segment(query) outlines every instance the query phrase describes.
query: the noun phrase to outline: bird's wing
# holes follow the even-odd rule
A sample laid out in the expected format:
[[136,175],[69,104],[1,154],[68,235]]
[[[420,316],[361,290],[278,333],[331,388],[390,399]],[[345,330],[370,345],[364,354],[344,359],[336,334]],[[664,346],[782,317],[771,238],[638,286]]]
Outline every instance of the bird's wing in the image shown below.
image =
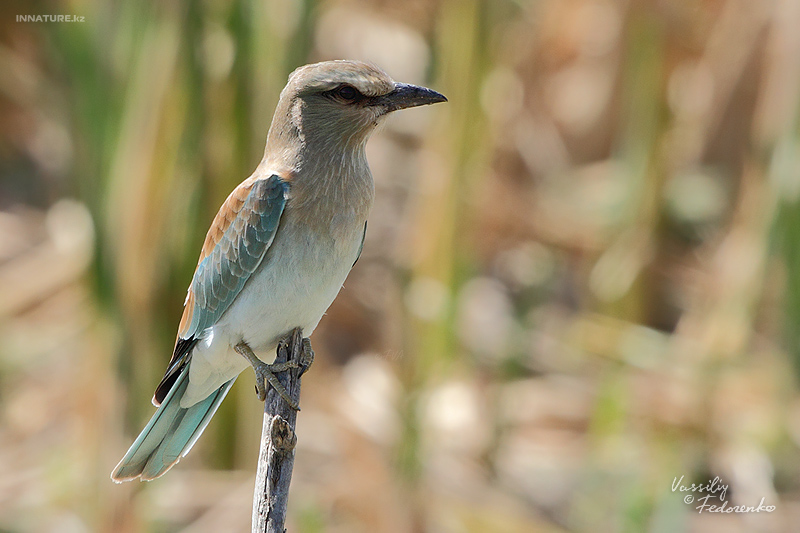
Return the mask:
[[187,363],[192,349],[205,329],[215,324],[241,291],[250,275],[256,270],[274,239],[286,202],[289,185],[276,174],[267,178],[252,177],[240,184],[224,202],[207,233],[196,270],[188,291],[174,352],[164,377],[155,392],[153,403],[159,405],[175,381],[181,368]]

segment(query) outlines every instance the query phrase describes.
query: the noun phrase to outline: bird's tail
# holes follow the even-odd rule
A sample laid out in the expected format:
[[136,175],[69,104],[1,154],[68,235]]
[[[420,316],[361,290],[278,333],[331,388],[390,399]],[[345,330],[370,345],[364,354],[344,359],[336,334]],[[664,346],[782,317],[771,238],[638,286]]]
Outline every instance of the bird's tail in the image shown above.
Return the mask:
[[157,478],[166,472],[188,453],[206,427],[235,380],[235,378],[227,382],[205,399],[187,408],[182,408],[180,404],[189,382],[187,364],[156,412],[111,474],[111,479],[118,483],[135,479],[140,476],[142,481],[147,481]]

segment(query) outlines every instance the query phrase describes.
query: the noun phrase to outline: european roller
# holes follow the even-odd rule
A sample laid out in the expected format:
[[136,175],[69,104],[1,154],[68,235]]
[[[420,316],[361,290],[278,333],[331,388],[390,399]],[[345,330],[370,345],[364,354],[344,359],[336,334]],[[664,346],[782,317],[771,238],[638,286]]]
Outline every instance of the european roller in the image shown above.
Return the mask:
[[304,66],[293,72],[280,96],[267,137],[265,155],[251,176],[238,185],[224,202],[209,229],[188,291],[171,360],[152,400],[158,409],[112,473],[113,481],[152,480],[164,474],[190,451],[238,376],[249,364],[255,369],[258,398],[263,399],[273,372],[284,370],[272,364],[277,343],[297,326],[309,335],[333,301],[362,250],[375,189],[364,150],[368,138],[385,116],[396,110],[447,101],[443,95],[423,87],[396,82],[377,67],[357,61],[331,61]]

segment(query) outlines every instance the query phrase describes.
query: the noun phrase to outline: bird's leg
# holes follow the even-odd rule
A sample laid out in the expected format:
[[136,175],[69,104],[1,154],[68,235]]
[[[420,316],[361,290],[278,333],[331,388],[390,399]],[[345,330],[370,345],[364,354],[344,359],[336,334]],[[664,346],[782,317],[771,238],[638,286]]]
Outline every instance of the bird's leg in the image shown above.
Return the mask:
[[250,363],[254,370],[256,381],[256,389],[257,397],[262,401],[266,400],[267,390],[267,382],[272,386],[281,397],[285,401],[295,410],[299,410],[299,406],[289,395],[286,389],[276,378],[275,373],[298,367],[297,361],[288,361],[280,363],[270,364],[265,363],[259,359],[245,342],[241,342],[233,348]]

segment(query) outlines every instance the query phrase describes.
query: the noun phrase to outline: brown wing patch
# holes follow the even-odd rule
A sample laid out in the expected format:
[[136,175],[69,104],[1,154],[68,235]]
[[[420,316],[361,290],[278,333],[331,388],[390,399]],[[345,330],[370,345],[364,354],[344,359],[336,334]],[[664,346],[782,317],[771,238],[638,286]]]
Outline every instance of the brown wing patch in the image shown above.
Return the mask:
[[235,220],[251,190],[257,178],[255,176],[251,176],[234,189],[222,205],[211,225],[207,234],[198,260],[198,264],[213,251],[215,247],[220,241],[231,223]]

